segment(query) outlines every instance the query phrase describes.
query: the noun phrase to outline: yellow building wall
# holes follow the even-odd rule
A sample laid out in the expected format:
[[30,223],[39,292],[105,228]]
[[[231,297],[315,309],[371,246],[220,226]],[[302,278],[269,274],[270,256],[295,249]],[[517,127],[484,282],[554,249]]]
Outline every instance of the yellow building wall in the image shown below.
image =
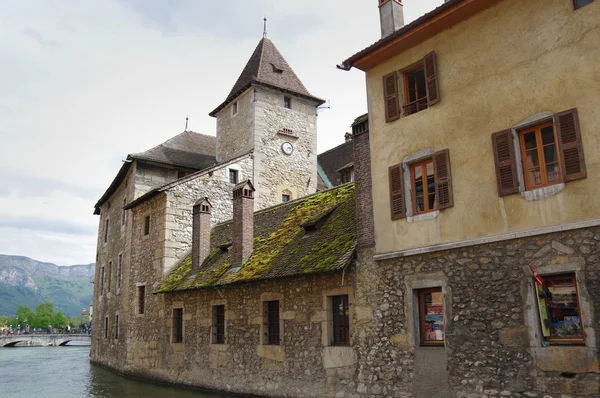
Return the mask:
[[[366,76],[369,109],[376,247],[378,253],[396,251],[538,228],[600,217],[600,0],[574,11],[571,0],[506,0],[489,9],[368,71]],[[540,112],[558,112],[572,108],[578,108],[588,178],[566,183],[566,188],[553,196],[537,201],[528,201],[519,194],[498,197],[491,134],[511,127],[526,118]],[[390,215],[388,167],[401,162],[405,156],[425,148],[442,149],[449,148],[453,181],[454,207],[440,211],[439,216],[433,220],[409,222],[405,219],[392,221]],[[399,71],[420,60],[431,51],[436,51],[441,101],[430,108],[390,123],[385,123],[382,76],[395,70]]]

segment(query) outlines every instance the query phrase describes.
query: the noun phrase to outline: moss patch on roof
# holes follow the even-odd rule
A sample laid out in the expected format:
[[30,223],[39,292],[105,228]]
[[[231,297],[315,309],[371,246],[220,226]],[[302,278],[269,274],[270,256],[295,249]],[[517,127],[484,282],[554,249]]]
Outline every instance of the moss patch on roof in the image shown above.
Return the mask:
[[159,293],[177,290],[197,289],[213,286],[321,272],[341,270],[351,261],[356,242],[355,210],[354,206],[355,192],[354,183],[254,213],[254,250],[248,259],[242,264],[231,264],[231,252],[223,247],[222,242],[232,242],[231,221],[216,226],[211,233],[211,241],[212,251],[196,275],[191,274],[191,253],[184,257],[158,289]]

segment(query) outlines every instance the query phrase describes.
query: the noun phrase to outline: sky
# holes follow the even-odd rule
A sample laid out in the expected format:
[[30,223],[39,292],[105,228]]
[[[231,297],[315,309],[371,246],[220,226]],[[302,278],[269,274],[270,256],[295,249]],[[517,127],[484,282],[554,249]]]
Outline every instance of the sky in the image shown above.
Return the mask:
[[[262,36],[264,16],[268,19],[267,34],[312,94],[329,101],[330,109],[321,110],[318,117],[318,153],[342,143],[353,119],[367,110],[364,73],[355,69],[347,72],[336,69],[335,65],[381,38],[377,0],[232,0],[228,1],[182,0],[0,0],[0,196],[0,253],[25,256],[60,265],[86,264],[95,260],[98,217],[93,215],[93,206],[113,180],[127,154],[144,151],[183,131],[188,116],[190,130],[215,136],[216,122],[207,114],[224,100]],[[444,0],[403,0],[406,24],[441,4]]]

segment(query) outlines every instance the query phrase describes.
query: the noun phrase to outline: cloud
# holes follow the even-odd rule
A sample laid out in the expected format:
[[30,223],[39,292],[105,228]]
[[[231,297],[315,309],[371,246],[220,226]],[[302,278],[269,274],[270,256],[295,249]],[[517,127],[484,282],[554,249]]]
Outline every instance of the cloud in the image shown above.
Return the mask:
[[34,29],[30,28],[26,28],[23,32],[24,35],[39,43],[41,45],[45,47],[52,47],[59,46],[62,44],[55,40],[48,40],[43,37],[41,33]]
[[85,225],[70,221],[51,219],[42,219],[35,217],[24,217],[20,218],[4,216],[0,221],[0,227],[20,229],[28,231],[41,231],[59,234],[80,235],[94,235],[97,231],[97,226]]

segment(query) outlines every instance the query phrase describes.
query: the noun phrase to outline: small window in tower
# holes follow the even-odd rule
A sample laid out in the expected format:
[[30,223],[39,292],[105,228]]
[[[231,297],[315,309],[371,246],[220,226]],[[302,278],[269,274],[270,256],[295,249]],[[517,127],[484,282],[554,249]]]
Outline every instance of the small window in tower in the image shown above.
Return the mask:
[[233,169],[229,169],[229,182],[233,184],[237,184],[238,182],[238,170]]
[[290,201],[290,195],[288,194],[282,194],[282,203],[285,203]]
[[238,103],[236,102],[235,101],[232,105],[232,106],[231,110],[232,109],[231,113],[232,111],[232,116],[237,114],[238,110]]
[[288,109],[291,109],[292,107],[292,100],[290,96],[284,96],[284,107]]

